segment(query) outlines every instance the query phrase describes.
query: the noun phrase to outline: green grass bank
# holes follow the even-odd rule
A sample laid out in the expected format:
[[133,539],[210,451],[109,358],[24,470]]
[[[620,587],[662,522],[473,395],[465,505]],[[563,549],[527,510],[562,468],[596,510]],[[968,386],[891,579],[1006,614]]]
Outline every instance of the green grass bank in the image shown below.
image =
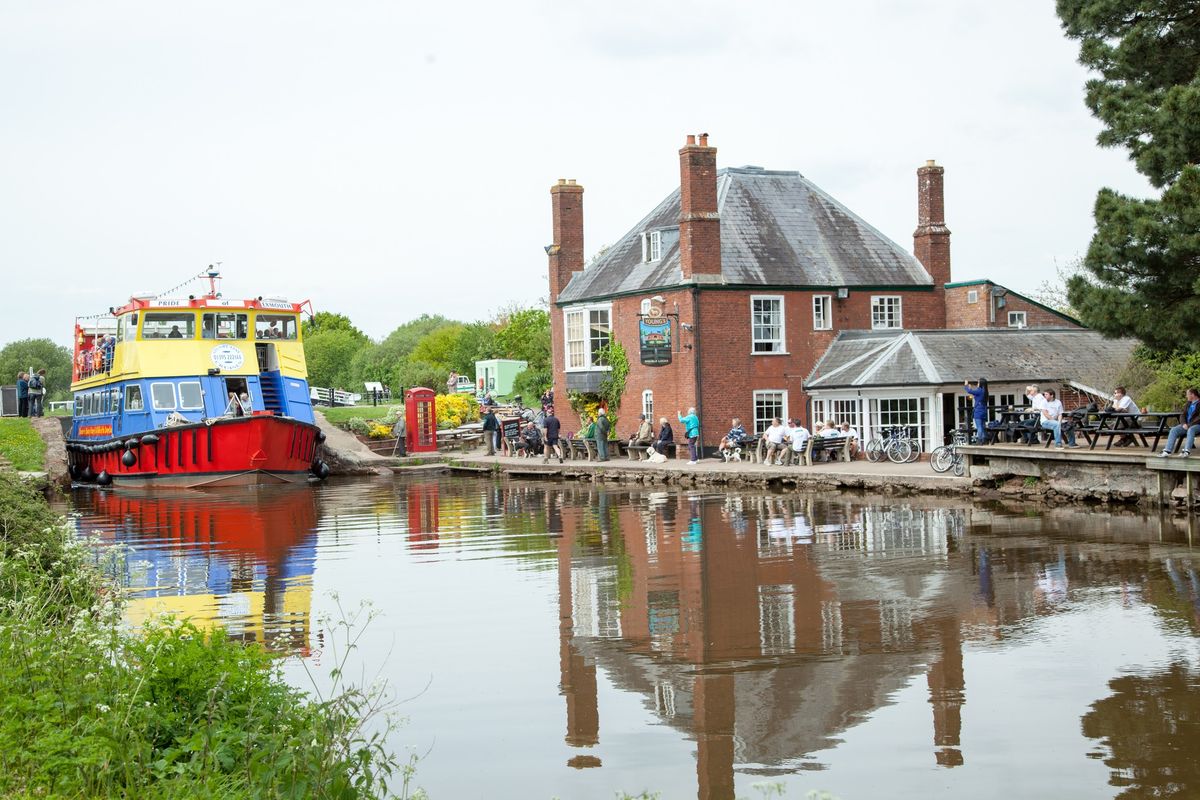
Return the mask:
[[120,596],[95,562],[95,551],[82,541],[11,470],[0,470],[0,797],[325,798],[407,797],[411,765],[401,764],[382,747],[388,725],[367,722],[387,708],[380,695],[343,687],[329,696],[309,696],[284,684],[277,660],[257,646],[230,642],[221,631],[206,632],[167,617],[138,634],[122,627]]
[[22,471],[39,471],[43,469],[45,445],[41,437],[28,418],[0,418],[0,455],[11,463],[14,469]]

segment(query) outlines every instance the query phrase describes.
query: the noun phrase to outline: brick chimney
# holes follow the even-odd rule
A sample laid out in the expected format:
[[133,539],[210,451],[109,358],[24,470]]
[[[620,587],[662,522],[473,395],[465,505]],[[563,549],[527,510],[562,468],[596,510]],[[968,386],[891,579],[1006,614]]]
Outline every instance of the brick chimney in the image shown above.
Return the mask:
[[686,282],[697,276],[719,276],[721,272],[720,222],[717,205],[716,148],[708,147],[707,134],[700,134],[698,144],[696,135],[689,135],[685,146],[679,151],[681,175],[680,251],[682,275]]
[[928,160],[924,166],[918,168],[918,225],[914,233],[914,254],[933,278],[935,293],[938,299],[941,321],[939,327],[944,327],[946,317],[944,284],[951,282],[950,232],[945,223],[943,182],[944,168],[936,164],[934,160]]
[[553,243],[546,249],[549,256],[549,301],[554,304],[561,291],[571,279],[573,273],[584,269],[582,187],[572,179],[561,179],[551,187],[553,228]]

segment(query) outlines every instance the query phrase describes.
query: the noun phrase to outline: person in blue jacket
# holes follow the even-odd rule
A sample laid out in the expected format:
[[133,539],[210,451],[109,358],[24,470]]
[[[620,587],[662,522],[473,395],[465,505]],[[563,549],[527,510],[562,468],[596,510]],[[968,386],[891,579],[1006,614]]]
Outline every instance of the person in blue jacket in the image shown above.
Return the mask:
[[678,421],[684,425],[686,438],[688,443],[689,453],[689,464],[693,465],[697,463],[698,459],[698,441],[700,430],[700,422],[694,407],[690,407],[686,416],[677,410]]
[[973,420],[977,444],[984,444],[986,440],[986,424],[988,416],[987,403],[987,382],[983,379],[976,381],[964,381],[964,389],[973,399]]

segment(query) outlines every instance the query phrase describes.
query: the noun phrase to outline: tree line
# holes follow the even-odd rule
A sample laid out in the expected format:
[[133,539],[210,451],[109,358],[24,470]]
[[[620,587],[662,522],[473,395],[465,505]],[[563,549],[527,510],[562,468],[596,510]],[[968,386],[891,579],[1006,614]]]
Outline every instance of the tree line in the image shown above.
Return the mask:
[[515,392],[536,398],[551,382],[550,326],[548,313],[542,308],[517,308],[503,310],[487,321],[462,322],[429,313],[400,325],[380,341],[373,341],[343,313],[319,312],[303,324],[303,339],[310,385],[361,391],[365,381],[377,381],[397,392],[402,388],[426,386],[440,391],[451,371],[474,377],[476,361],[497,358],[526,360],[529,368],[517,378]]

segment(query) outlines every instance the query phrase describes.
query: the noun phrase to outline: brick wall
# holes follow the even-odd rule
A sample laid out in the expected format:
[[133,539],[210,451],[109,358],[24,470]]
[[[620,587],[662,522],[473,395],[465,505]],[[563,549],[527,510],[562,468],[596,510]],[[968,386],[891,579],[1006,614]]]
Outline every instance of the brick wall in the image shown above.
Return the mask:
[[[1004,295],[1005,307],[995,309],[995,320],[991,320],[990,305],[995,301],[991,294],[992,284],[982,283],[965,286],[951,287],[945,290],[946,314],[946,328],[1008,328],[1008,311],[1023,311],[1026,315],[1026,326],[1031,328],[1044,327],[1081,327],[1065,319],[1011,293]],[[978,298],[976,303],[967,303],[969,292],[976,292]]]

